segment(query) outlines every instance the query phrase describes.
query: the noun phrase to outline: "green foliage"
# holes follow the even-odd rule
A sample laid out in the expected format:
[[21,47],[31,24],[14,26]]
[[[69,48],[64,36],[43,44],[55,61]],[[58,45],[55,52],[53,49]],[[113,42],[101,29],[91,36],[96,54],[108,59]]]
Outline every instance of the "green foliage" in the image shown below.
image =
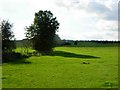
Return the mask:
[[43,10],[39,11],[38,13],[35,13],[34,24],[30,24],[32,25],[28,27],[26,27],[26,32],[27,30],[26,36],[27,38],[32,40],[33,46],[33,48],[39,52],[47,54],[48,53],[51,51],[53,50],[51,49],[55,46],[54,43],[54,37],[56,32],[59,27],[59,24],[57,20],[56,21],[56,17],[53,17],[53,13],[52,15],[51,11],[41,11]]
[[76,46],[75,43],[76,41],[71,41],[73,40],[66,42],[63,40],[62,39],[63,43],[62,46],[75,47],[116,47],[120,45],[120,42],[115,41],[117,42],[108,41],[110,42],[104,41],[93,41],[95,42],[91,41],[77,41],[77,44]]
[[13,26],[10,22],[4,20],[0,22],[0,32],[2,32],[2,51],[4,52],[8,51],[6,52],[13,50],[11,49],[15,48],[15,43],[12,39],[14,38],[14,35],[11,29],[12,29],[12,25]]
[[16,61],[17,62],[22,59],[27,58],[29,57],[25,55],[20,54],[22,53],[14,52],[4,52],[2,56],[2,62],[4,63],[11,62],[15,62]]

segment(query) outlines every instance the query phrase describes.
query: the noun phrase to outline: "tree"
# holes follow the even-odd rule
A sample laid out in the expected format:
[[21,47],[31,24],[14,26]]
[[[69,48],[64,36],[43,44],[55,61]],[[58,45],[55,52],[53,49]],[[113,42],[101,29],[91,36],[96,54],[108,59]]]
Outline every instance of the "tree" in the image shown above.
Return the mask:
[[74,45],[77,45],[77,41],[74,41]]
[[2,22],[1,20],[0,27],[0,32],[2,32],[2,51],[5,52],[10,52],[14,47],[15,49],[15,43],[12,39],[14,38],[14,34],[13,34],[12,30],[11,30],[13,25],[8,22],[9,21],[4,20]]
[[32,24],[30,25],[32,26],[26,27],[27,34],[26,32],[26,37],[31,40],[32,40],[33,46],[33,48],[39,52],[46,54],[50,53],[55,45],[54,44],[54,37],[56,32],[59,27],[59,24],[57,20],[56,21],[56,17],[53,17],[53,13],[52,15],[51,11],[46,11],[48,10],[44,11],[41,10],[37,13],[35,13],[34,23]]

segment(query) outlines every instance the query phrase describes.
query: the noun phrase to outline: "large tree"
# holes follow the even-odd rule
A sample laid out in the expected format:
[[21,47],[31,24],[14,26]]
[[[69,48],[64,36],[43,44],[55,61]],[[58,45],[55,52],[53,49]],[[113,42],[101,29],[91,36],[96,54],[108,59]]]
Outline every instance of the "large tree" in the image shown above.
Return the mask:
[[12,27],[13,25],[9,22],[5,20],[4,20],[0,22],[0,32],[2,32],[2,51],[5,52],[10,52],[14,47],[15,49],[15,42],[13,41],[14,37],[14,35],[12,31]]
[[44,11],[40,10],[39,12],[35,13],[34,23],[32,24],[30,25],[32,26],[26,27],[27,32],[26,35],[27,38],[32,40],[33,46],[33,48],[39,52],[46,54],[47,54],[53,50],[51,49],[55,46],[54,43],[54,37],[56,32],[59,27],[59,24],[57,20],[56,21],[56,17],[53,17],[53,13],[52,15],[51,11],[46,11],[48,10]]

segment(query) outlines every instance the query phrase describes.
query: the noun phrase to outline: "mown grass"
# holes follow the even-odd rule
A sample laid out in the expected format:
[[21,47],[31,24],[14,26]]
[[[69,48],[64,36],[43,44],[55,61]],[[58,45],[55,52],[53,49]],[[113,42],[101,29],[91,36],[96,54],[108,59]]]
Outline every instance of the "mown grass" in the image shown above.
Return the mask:
[[[53,50],[56,51],[50,55],[44,56],[33,56],[24,60],[6,63],[4,63],[2,68],[3,74],[2,79],[3,85],[2,83],[3,88],[117,88],[118,86],[118,47],[57,47]],[[17,51],[19,52],[19,48]]]

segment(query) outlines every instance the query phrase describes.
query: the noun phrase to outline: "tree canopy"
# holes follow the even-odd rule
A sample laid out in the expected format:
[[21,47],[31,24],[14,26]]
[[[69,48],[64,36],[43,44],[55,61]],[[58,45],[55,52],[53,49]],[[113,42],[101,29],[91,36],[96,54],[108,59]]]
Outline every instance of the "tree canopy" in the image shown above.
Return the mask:
[[14,37],[14,35],[12,31],[12,27],[13,25],[9,22],[5,20],[4,20],[0,22],[0,32],[2,32],[2,48],[3,52],[6,51],[11,51],[14,47],[15,49],[15,43],[12,41],[11,41]]
[[31,40],[32,40],[33,46],[33,48],[39,52],[44,53],[45,53],[45,54],[50,52],[55,45],[54,44],[54,37],[56,32],[59,27],[59,24],[57,20],[56,21],[56,17],[53,17],[53,13],[52,15],[51,11],[47,11],[47,10],[44,11],[40,10],[39,12],[35,13],[34,23],[32,24],[30,25],[32,26],[26,27],[26,32],[27,30],[26,37]]

